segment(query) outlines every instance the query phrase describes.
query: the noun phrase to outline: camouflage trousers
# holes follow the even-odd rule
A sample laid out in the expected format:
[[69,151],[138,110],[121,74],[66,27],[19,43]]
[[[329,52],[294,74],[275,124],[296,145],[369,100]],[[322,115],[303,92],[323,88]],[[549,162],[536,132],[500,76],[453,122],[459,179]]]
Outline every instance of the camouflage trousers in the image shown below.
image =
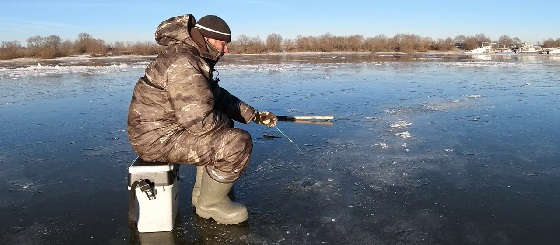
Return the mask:
[[195,136],[185,133],[181,134],[173,143],[173,147],[169,151],[165,160],[169,162],[179,163],[194,164],[198,166],[205,166],[207,172],[214,180],[224,183],[231,183],[238,179],[240,175],[248,165],[253,146],[251,136],[244,130],[236,128],[223,128],[219,130],[205,135]]

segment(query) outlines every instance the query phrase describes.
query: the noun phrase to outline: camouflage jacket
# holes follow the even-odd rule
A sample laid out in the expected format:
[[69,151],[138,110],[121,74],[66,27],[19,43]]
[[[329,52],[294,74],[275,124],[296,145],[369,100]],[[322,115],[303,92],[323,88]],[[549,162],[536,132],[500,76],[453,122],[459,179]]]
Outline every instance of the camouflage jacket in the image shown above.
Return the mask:
[[255,114],[255,109],[240,100],[221,87],[212,77],[213,66],[219,57],[219,52],[215,50],[205,42],[202,36],[195,36],[191,30],[195,23],[193,15],[185,15],[168,19],[159,25],[155,35],[157,43],[166,47],[147,67],[144,76],[140,78],[135,86],[129,109],[128,120],[128,135],[132,147],[144,160],[153,161],[160,159],[172,148],[176,138],[184,133],[194,137],[215,132],[224,127],[232,127],[232,119],[245,123],[251,121]]

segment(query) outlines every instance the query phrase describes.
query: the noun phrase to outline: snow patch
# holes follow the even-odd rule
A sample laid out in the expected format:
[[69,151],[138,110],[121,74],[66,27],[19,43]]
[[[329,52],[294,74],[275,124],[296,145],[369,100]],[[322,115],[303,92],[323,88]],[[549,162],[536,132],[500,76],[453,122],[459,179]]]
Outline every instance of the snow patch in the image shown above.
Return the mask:
[[388,144],[383,142],[379,142],[379,143],[374,144],[374,146],[377,146],[381,148],[382,149],[388,149]]
[[404,132],[396,133],[395,136],[405,139],[411,138],[412,137],[410,133],[407,131]]
[[16,79],[24,77],[38,77],[55,75],[64,74],[73,74],[77,73],[90,74],[98,74],[118,72],[124,72],[130,69],[141,69],[145,68],[145,65],[139,64],[130,65],[123,63],[104,66],[91,66],[81,65],[77,66],[55,65],[42,65],[39,63],[36,65],[26,67],[14,68],[0,68],[0,77],[5,77],[13,79]]
[[391,124],[390,125],[391,128],[405,128],[411,125],[412,125],[412,123],[404,120],[400,120]]
[[232,71],[236,70],[247,72],[276,72],[299,71],[310,71],[312,72],[323,69],[334,69],[339,68],[343,66],[349,66],[348,64],[342,63],[329,63],[323,64],[301,63],[284,63],[280,64],[232,64],[218,65],[215,69],[221,70]]

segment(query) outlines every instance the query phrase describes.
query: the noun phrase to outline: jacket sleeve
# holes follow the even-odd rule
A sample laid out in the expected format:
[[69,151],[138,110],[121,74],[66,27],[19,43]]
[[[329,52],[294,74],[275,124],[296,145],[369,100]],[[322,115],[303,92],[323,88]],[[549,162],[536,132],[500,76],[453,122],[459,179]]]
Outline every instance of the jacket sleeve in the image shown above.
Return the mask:
[[245,124],[250,122],[254,118],[256,111],[254,108],[242,101],[235,96],[230,94],[226,89],[217,86],[216,91],[216,101],[217,107],[224,111],[229,117],[239,122],[245,123]]
[[229,122],[228,118],[218,111],[214,110],[215,99],[210,86],[206,78],[185,60],[178,60],[169,67],[167,76],[168,76],[167,90],[172,105],[175,111],[175,116],[178,123],[182,126],[190,133],[196,135],[201,135],[221,127]]

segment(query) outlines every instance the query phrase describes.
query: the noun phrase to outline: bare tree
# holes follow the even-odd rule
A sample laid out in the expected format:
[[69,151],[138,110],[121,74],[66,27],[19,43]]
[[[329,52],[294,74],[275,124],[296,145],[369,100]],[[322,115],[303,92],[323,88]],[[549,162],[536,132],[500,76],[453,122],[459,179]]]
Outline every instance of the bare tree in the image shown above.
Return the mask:
[[34,36],[30,37],[26,40],[27,42],[27,47],[29,52],[32,57],[38,57],[39,55],[40,50],[43,44],[42,43],[42,37],[37,35],[38,36]]
[[318,38],[311,37],[307,37],[308,43],[307,41],[308,48],[306,49],[310,49],[313,51],[329,52],[337,50],[338,46],[342,46],[342,45],[338,43],[341,41],[336,40],[336,37],[335,37],[329,33],[327,33],[322,35]]
[[277,34],[269,34],[266,40],[266,49],[270,52],[281,52],[282,50],[282,45],[281,47],[282,42],[282,38],[281,35]]
[[490,38],[489,38],[484,34],[477,34],[473,37],[477,40],[477,44],[479,48],[480,47],[484,44],[482,43],[487,43],[491,42]]
[[501,35],[498,41],[498,45],[501,47],[506,48],[511,48],[513,44],[513,39],[511,38],[507,35]]
[[87,45],[86,52],[91,55],[94,56],[102,56],[106,55],[107,49],[106,44],[105,46],[105,41],[100,39],[90,39],[87,43]]
[[92,38],[90,34],[86,33],[80,33],[78,36],[78,38],[75,43],[75,47],[76,51],[80,54],[83,54],[87,52],[88,46],[91,41]]
[[105,40],[97,39],[93,38],[90,34],[86,33],[79,33],[78,38],[75,42],[74,47],[75,45],[74,50],[79,54],[84,54],[86,53],[95,56],[102,56],[106,55],[108,48],[105,44]]
[[315,45],[314,44],[313,37],[308,37],[298,36],[296,39],[296,46],[298,51],[319,51],[315,49],[318,47]]
[[521,47],[522,43],[521,39],[517,37],[514,37],[512,40],[512,46],[513,44],[514,48],[518,48]]
[[546,40],[543,43],[542,47],[545,48],[550,48],[557,47],[556,42],[554,39],[550,38]]
[[485,43],[489,43],[491,41],[490,40],[486,35],[482,34],[477,34],[474,36],[467,36],[463,42],[463,48],[466,50],[471,50],[480,47]]
[[463,49],[468,50],[472,50],[479,47],[477,39],[471,36],[468,36],[463,42]]
[[266,47],[263,41],[258,36],[256,37],[252,38],[251,37],[249,46],[250,48],[250,53],[262,53],[266,52]]
[[394,36],[390,42],[392,43],[391,45],[395,51],[401,52],[412,53],[416,51],[424,51],[426,50],[425,45],[423,41],[419,36],[411,34],[398,34]]
[[124,42],[118,41],[110,45],[109,49],[112,55],[122,55],[129,54],[133,53],[129,50],[127,46]]
[[438,39],[437,41],[433,41],[430,46],[430,49],[434,50],[443,51],[447,51],[451,50],[455,47],[455,43],[453,39],[449,38],[445,39]]
[[152,55],[157,54],[159,50],[158,46],[151,42],[136,42],[132,47],[132,52],[133,54],[144,55]]
[[73,41],[67,40],[63,42],[62,42],[59,47],[59,51],[58,52],[60,56],[68,56],[76,53],[75,52]]
[[59,54],[59,47],[61,43],[61,38],[55,35],[51,35],[47,37],[34,36],[27,39],[27,46],[29,50],[32,57],[43,58],[56,58]]
[[44,49],[46,49],[48,53],[48,56],[52,58],[52,57],[56,57],[60,56],[60,51],[61,39],[59,36],[55,35],[51,35],[45,38],[45,45]]
[[282,44],[284,48],[283,49],[287,52],[292,52],[297,50],[297,47],[295,41],[291,39],[284,39]]
[[230,52],[235,53],[247,53],[248,51],[248,47],[250,40],[250,39],[248,36],[244,35],[240,35],[237,39],[237,40],[231,42],[229,46],[230,50]]
[[347,38],[347,42],[348,46],[347,46],[346,50],[351,51],[360,51],[363,49],[364,37],[361,35],[353,35]]
[[372,38],[367,38],[365,41],[365,48],[369,51],[375,52],[392,51],[390,47],[389,46],[388,38],[384,35],[378,35]]
[[252,37],[252,38],[245,35],[241,35],[237,40],[232,42],[229,46],[231,49],[230,51],[233,53],[262,53],[266,52],[267,48],[263,41],[258,37]]
[[24,52],[23,47],[20,43],[19,41],[2,41],[1,45],[0,46],[0,59],[8,59],[19,58],[24,56]]
[[466,36],[464,35],[458,35],[452,40],[457,43],[462,43],[466,40]]

